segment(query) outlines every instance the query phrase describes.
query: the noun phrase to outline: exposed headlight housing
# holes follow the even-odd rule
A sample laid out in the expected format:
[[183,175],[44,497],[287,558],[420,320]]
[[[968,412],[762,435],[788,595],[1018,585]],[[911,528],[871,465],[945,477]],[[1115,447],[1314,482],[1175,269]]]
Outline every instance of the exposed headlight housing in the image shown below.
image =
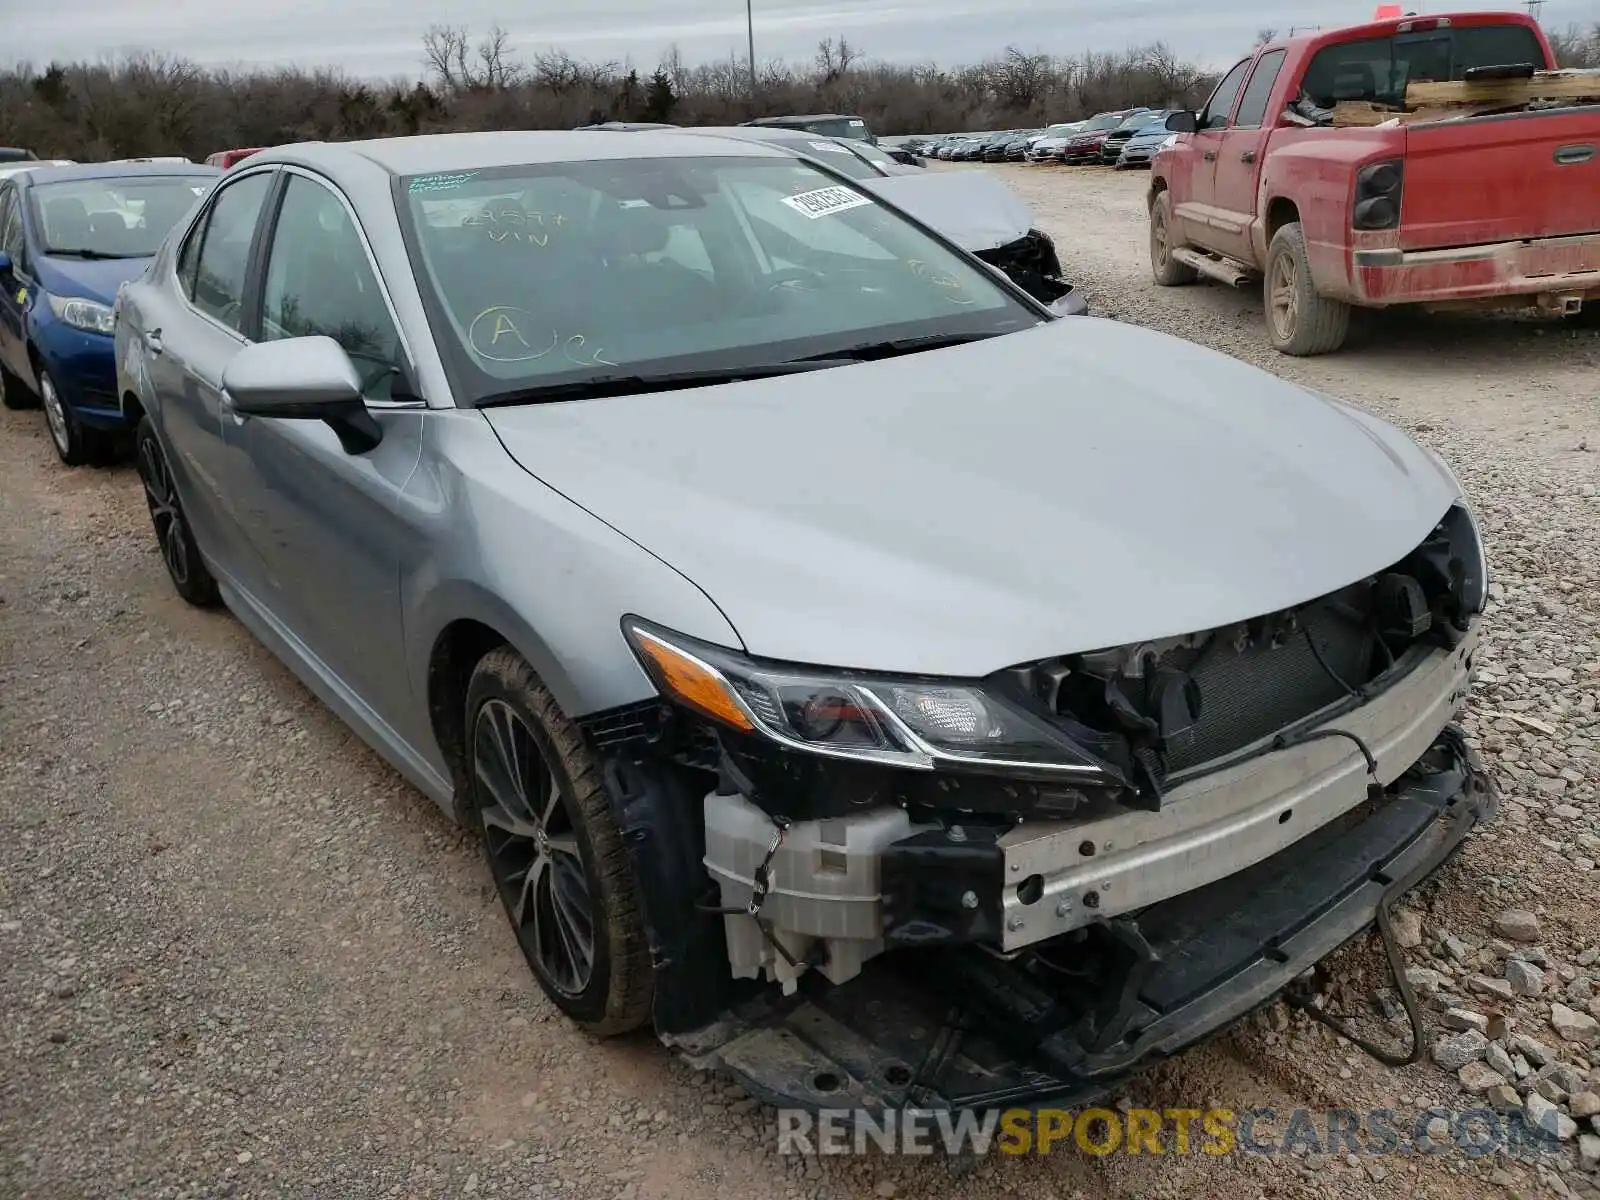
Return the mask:
[[56,317],[65,323],[80,330],[107,335],[114,334],[114,315],[111,308],[99,302],[80,298],[61,297],[51,294],[48,298],[50,306]]
[[763,662],[629,617],[623,620],[623,632],[649,677],[666,697],[734,732],[760,736],[791,750],[832,758],[921,771],[948,769],[982,772],[1019,772],[1089,784],[1120,785],[1119,772],[1076,745],[1059,729],[983,684],[969,681],[900,678],[843,670]]

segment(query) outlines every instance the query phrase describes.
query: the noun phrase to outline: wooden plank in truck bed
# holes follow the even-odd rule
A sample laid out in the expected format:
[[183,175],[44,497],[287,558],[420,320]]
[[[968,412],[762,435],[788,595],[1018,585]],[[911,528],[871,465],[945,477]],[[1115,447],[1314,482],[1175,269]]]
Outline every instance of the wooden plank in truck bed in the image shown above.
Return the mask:
[[1537,72],[1531,79],[1514,79],[1467,82],[1412,83],[1406,88],[1407,109],[1466,104],[1505,106],[1519,106],[1536,101],[1600,101],[1600,71]]

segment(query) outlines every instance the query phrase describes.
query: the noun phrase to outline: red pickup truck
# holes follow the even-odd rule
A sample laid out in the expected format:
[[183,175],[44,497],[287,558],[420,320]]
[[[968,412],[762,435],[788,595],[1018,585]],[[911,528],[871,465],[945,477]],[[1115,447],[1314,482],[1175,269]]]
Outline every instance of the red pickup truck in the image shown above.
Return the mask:
[[1156,156],[1148,198],[1153,273],[1158,284],[1175,287],[1205,275],[1237,286],[1262,279],[1270,342],[1284,354],[1309,355],[1335,351],[1345,340],[1353,307],[1524,307],[1594,317],[1600,294],[1600,105],[1510,105],[1489,115],[1413,114],[1360,128],[1333,124],[1336,104],[1403,108],[1410,83],[1505,79],[1557,66],[1538,24],[1522,13],[1472,13],[1395,19],[1270,42],[1229,70],[1199,114],[1177,113],[1167,125],[1181,136]]

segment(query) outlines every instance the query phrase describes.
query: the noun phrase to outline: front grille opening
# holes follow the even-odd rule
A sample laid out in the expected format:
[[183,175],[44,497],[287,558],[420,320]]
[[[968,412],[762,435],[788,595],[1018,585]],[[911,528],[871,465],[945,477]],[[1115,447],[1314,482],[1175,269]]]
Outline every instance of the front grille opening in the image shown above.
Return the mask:
[[1361,704],[1402,676],[1424,657],[1417,649],[1458,644],[1475,607],[1483,565],[1472,558],[1469,516],[1454,507],[1420,546],[1394,567],[1308,603],[1218,629],[1035,663],[1008,674],[1080,743],[1157,792],[1170,777],[1191,777],[1221,765],[1336,706]]

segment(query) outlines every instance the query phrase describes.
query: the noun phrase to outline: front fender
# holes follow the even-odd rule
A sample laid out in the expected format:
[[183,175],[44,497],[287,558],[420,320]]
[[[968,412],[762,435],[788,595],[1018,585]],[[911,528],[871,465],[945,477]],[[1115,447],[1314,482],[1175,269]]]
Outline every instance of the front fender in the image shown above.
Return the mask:
[[620,619],[631,613],[714,643],[743,649],[741,639],[714,603],[683,575],[568,498],[527,473],[505,450],[481,413],[469,410],[431,410],[423,439],[433,448],[406,490],[422,514],[418,558],[402,567],[401,591],[410,677],[418,696],[426,700],[429,663],[441,635],[454,621],[471,620],[493,629],[527,659],[570,718],[652,698],[657,693],[622,637]]

